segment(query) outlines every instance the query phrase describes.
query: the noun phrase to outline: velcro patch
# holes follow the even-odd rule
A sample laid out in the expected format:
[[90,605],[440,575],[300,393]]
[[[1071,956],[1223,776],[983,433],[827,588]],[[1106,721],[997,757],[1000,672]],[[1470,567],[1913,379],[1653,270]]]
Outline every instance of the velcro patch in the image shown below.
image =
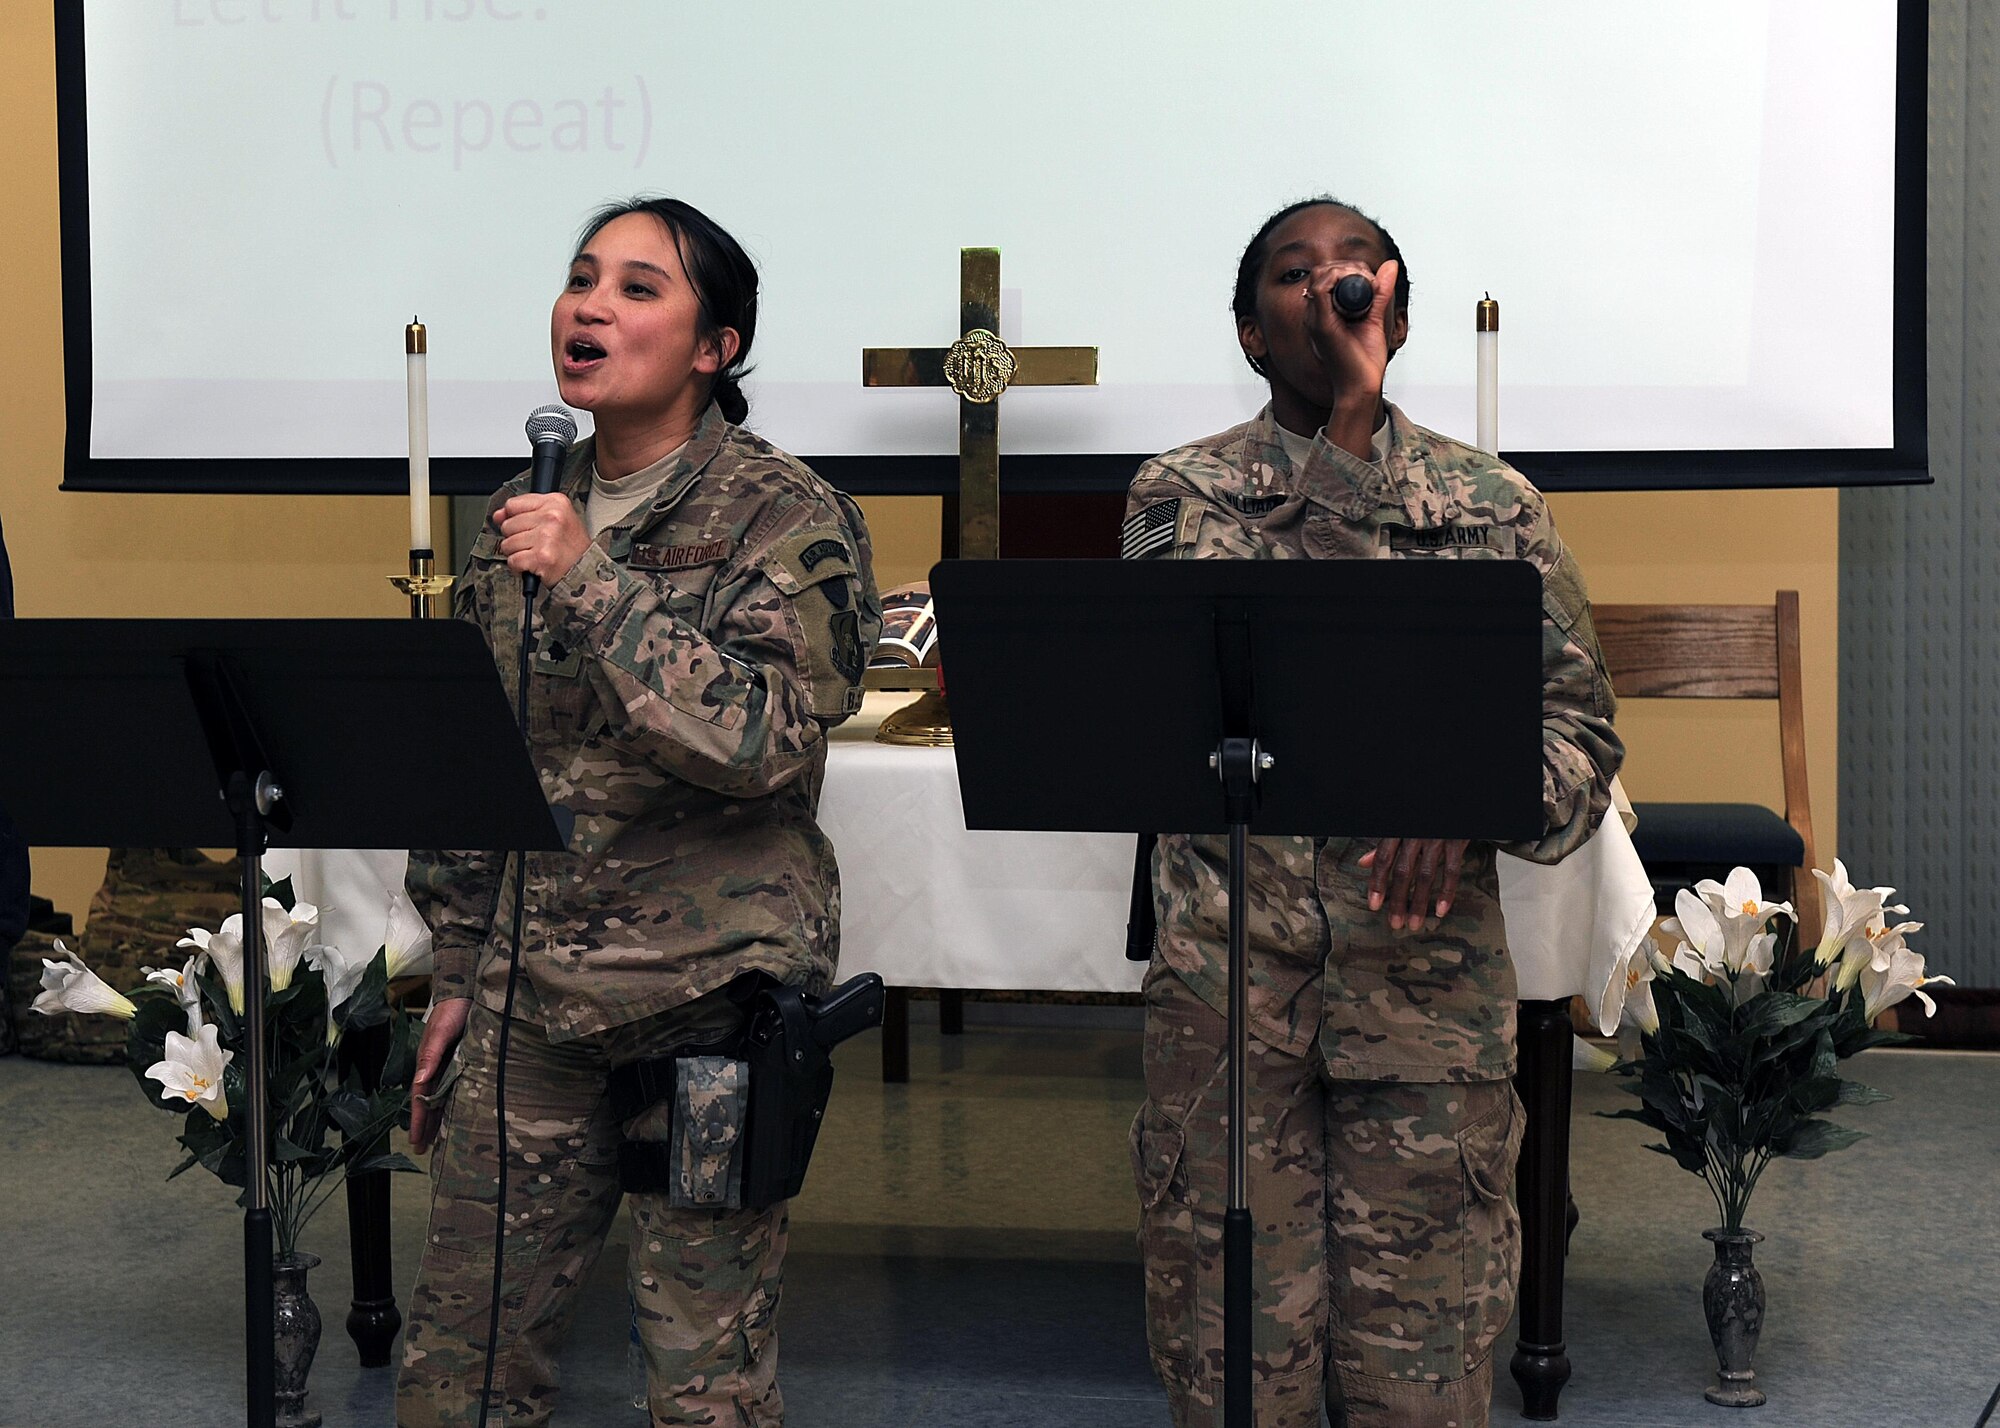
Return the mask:
[[1124,559],[1142,558],[1173,545],[1177,531],[1182,500],[1177,497],[1147,506],[1126,520],[1122,528],[1121,553]]
[[688,568],[707,564],[723,559],[731,550],[731,543],[725,539],[695,544],[657,545],[635,544],[631,552],[630,563],[635,568],[667,570]]
[[834,610],[829,619],[829,631],[832,643],[830,658],[835,669],[851,684],[858,684],[863,678],[867,654],[860,635],[859,613],[852,609]]
[[1446,525],[1423,529],[1395,526],[1387,528],[1388,543],[1391,551],[1432,553],[1468,549],[1494,550],[1499,548],[1498,532],[1495,527],[1483,525]]

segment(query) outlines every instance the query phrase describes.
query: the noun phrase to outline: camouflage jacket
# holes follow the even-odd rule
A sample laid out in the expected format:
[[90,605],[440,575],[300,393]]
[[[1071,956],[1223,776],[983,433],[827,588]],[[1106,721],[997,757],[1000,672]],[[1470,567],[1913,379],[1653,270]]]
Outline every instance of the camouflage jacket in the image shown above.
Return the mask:
[[[1127,555],[1167,558],[1523,558],[1544,575],[1543,838],[1506,851],[1551,864],[1582,843],[1609,804],[1609,785],[1624,755],[1611,723],[1614,708],[1577,563],[1561,544],[1543,499],[1523,478],[1492,456],[1416,426],[1392,406],[1373,461],[1362,461],[1317,435],[1303,467],[1295,467],[1268,407],[1253,421],[1148,461],[1131,484],[1124,535]],[[1250,839],[1250,1024],[1261,1040],[1300,1055],[1317,1040],[1335,1076],[1390,1080],[1481,1080],[1509,1074],[1513,1063],[1515,980],[1507,953],[1491,846],[1471,847],[1453,912],[1431,933],[1397,933],[1365,905],[1369,872],[1358,865],[1373,839],[1276,837]],[[1159,955],[1217,1010],[1227,1010],[1227,839],[1223,836],[1162,836],[1153,861]]]
[[[576,814],[568,850],[527,856],[523,974],[516,1014],[538,1018],[557,1041],[617,1026],[689,1001],[750,969],[823,986],[837,959],[839,903],[835,855],[815,820],[826,755],[825,731],[860,707],[862,672],[881,624],[866,528],[858,508],[790,456],[724,420],[712,405],[650,502],[600,535],[574,568],[538,598],[528,716],[530,749],[547,798]],[[435,931],[437,996],[475,995],[497,1010],[503,1003],[513,912],[512,860],[479,852],[412,853],[410,894]],[[521,590],[489,521],[473,544],[454,596],[455,613],[482,628],[508,691],[517,683]],[[593,444],[582,441],[566,461],[561,487],[581,505],[588,492]],[[488,514],[526,486],[519,477],[495,494]]]

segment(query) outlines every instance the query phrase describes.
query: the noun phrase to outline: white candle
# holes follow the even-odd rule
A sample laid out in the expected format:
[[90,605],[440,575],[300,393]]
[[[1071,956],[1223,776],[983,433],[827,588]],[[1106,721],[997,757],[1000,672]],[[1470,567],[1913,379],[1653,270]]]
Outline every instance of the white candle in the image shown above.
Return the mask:
[[1480,450],[1497,454],[1499,449],[1498,424],[1498,376],[1499,304],[1489,294],[1476,304],[1476,445]]
[[411,510],[410,519],[410,549],[431,550],[427,385],[427,331],[414,317],[406,329],[406,374],[408,421],[408,450]]

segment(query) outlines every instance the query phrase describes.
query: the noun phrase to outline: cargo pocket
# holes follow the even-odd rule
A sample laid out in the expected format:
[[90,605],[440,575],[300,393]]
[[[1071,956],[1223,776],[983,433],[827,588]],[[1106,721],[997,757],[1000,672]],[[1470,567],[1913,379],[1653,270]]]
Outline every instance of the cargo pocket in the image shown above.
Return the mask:
[[1149,1098],[1134,1119],[1130,1136],[1133,1169],[1141,1205],[1138,1239],[1143,1261],[1148,1343],[1159,1371],[1187,1385],[1198,1375],[1198,1257],[1193,1214],[1187,1203],[1187,1178],[1184,1164],[1186,1141],[1185,1125]]
[[1466,1318],[1465,1372],[1474,1371],[1488,1356],[1512,1314],[1520,1266],[1520,1218],[1510,1190],[1525,1126],[1525,1109],[1509,1081],[1482,1083],[1497,1103],[1493,1110],[1462,1130],[1458,1137],[1466,1184],[1463,1273]]

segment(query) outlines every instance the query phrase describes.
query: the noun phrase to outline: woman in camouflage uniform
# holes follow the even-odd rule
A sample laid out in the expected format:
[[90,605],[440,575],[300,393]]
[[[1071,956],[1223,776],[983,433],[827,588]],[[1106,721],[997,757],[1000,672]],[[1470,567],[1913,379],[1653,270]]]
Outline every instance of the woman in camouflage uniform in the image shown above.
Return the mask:
[[[1253,837],[1249,852],[1249,1207],[1254,1221],[1254,1400],[1259,1428],[1318,1428],[1323,1401],[1338,1424],[1473,1428],[1488,1422],[1492,1346],[1510,1316],[1518,1266],[1518,1218],[1507,1195],[1523,1123],[1513,1090],[1515,985],[1500,912],[1493,847],[1435,840]],[[1537,491],[1496,457],[1416,426],[1382,396],[1385,368],[1407,333],[1409,284],[1395,243],[1376,222],[1323,198],[1283,209],[1258,231],[1241,260],[1233,308],[1243,353],[1270,385],[1271,402],[1253,421],[1148,461],[1131,486],[1124,543],[1127,556],[1170,558],[1520,558],[1544,573],[1544,837],[1511,853],[1552,863],[1581,844],[1605,809],[1622,752],[1581,578]],[[1179,835],[1159,839],[1152,871],[1159,936],[1146,983],[1146,1102],[1133,1127],[1151,1352],[1179,1425],[1219,1423],[1222,1365],[1222,1223],[1226,1200],[1227,839]],[[1332,305],[1333,284],[1351,272],[1370,276],[1375,298],[1365,317],[1345,321]],[[1468,710],[1466,748],[1437,750],[1478,776],[1476,710]],[[1356,677],[1394,680],[1395,669],[1365,668]]]
[[[520,477],[496,493],[454,595],[456,613],[483,628],[508,687],[516,680],[523,574],[538,576],[527,736],[545,794],[577,820],[567,851],[527,857],[520,962],[505,1068],[507,1240],[491,1421],[544,1423],[554,1405],[559,1347],[619,1201],[620,1141],[664,1141],[670,1126],[658,1110],[619,1124],[606,1097],[613,1067],[728,1040],[745,1015],[726,987],[755,971],[820,992],[831,982],[837,952],[838,884],[833,852],[815,821],[829,729],[859,707],[862,669],[881,620],[860,511],[796,460],[740,427],[747,407],[738,381],[757,320],[755,267],[727,233],[688,204],[658,198],[608,208],[587,226],[552,312],[551,347],[563,399],[595,417],[595,435],[572,449],[556,493],[535,496]],[[415,853],[409,888],[436,933],[435,1005],[419,1050],[411,1141],[420,1152],[436,1140],[434,1206],[406,1338],[397,1414],[407,1426],[477,1423],[493,1294],[496,1178],[495,1069],[515,918],[513,861],[495,853]],[[630,1280],[655,1424],[778,1424],[775,1323],[786,1231],[785,1210],[687,1208],[665,1193],[632,1193]]]

